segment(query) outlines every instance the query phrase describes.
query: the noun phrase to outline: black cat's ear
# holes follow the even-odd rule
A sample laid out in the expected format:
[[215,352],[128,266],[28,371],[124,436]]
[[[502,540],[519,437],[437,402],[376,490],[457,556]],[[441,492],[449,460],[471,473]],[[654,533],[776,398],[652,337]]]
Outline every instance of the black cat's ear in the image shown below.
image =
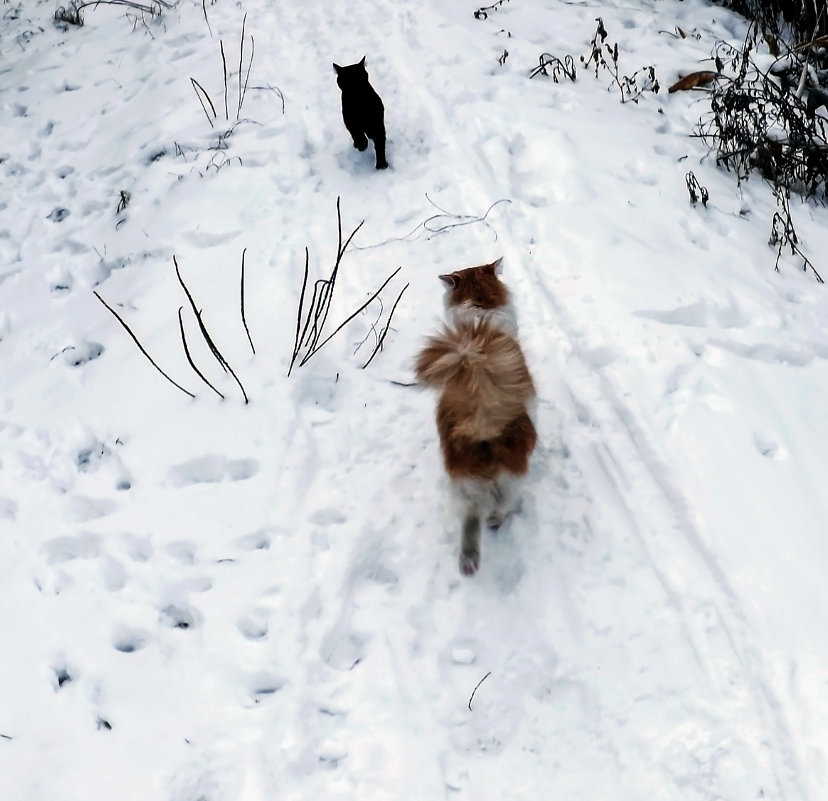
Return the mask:
[[502,261],[502,257],[499,257],[496,261],[492,263],[493,272],[497,276],[502,275],[503,270]]
[[440,280],[441,280],[450,288],[456,288],[457,284],[457,280],[455,274],[444,274],[439,276]]
[[366,56],[363,56],[363,57],[359,63],[360,66],[365,67]]
[[336,73],[339,74],[341,73],[342,67],[338,65],[335,63],[333,63],[333,67]]

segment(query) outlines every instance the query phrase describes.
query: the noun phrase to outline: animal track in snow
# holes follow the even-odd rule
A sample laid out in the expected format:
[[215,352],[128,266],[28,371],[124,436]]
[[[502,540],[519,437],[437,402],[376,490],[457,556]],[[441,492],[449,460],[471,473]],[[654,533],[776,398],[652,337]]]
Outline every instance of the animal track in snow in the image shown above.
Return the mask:
[[127,654],[135,652],[145,647],[149,638],[146,633],[140,630],[127,627],[120,627],[116,632],[112,641],[113,647],[118,651]]
[[42,547],[48,564],[56,564],[71,561],[75,559],[90,559],[98,557],[101,552],[99,536],[89,533],[83,533],[76,536],[59,536],[45,542]]
[[248,551],[259,550],[266,550],[270,548],[271,542],[270,536],[264,531],[257,531],[240,537],[236,540],[236,544],[241,548]]
[[116,510],[117,504],[113,501],[106,499],[92,498],[80,495],[70,496],[67,502],[67,517],[75,522],[85,522],[97,519],[108,515]]
[[191,629],[199,625],[202,621],[202,617],[198,611],[186,604],[170,604],[161,609],[161,622],[168,627],[183,630]]
[[75,368],[79,367],[100,357],[105,350],[102,344],[94,342],[83,341],[77,345],[69,346],[62,351],[63,361],[69,366]]
[[131,560],[140,563],[147,563],[153,554],[153,549],[149,535],[141,537],[128,533],[123,533],[120,538],[123,544],[124,549]]
[[69,210],[65,208],[59,207],[54,208],[46,218],[53,222],[59,223],[65,220],[70,214]]
[[754,435],[754,443],[759,454],[769,459],[780,460],[788,458],[788,451],[782,446],[778,442],[776,437],[768,433],[756,432]]
[[190,540],[180,540],[169,543],[166,549],[171,556],[183,564],[189,565],[193,565],[195,562],[196,544]]
[[262,640],[266,638],[269,630],[269,626],[266,617],[266,613],[260,610],[254,610],[251,614],[241,617],[237,622],[237,627],[240,632],[247,640],[254,641]]
[[730,297],[727,308],[712,303],[704,298],[689,304],[670,310],[642,310],[635,312],[638,317],[652,319],[665,324],[702,328],[710,326],[725,328],[731,328],[744,327],[749,322],[747,317],[734,298]]
[[269,671],[255,673],[249,680],[249,684],[255,703],[259,703],[263,699],[279,692],[286,684],[286,680],[281,676]]
[[62,689],[67,684],[72,682],[75,678],[75,671],[70,671],[69,667],[62,661],[54,665],[52,669],[54,673],[56,684],[55,691]]
[[176,466],[170,469],[168,476],[170,482],[174,487],[181,488],[196,484],[209,483],[218,483],[225,480],[236,481],[246,480],[253,477],[259,472],[260,464],[256,459],[247,459],[231,460],[219,455],[205,455]]
[[12,499],[0,496],[0,518],[4,518],[10,520],[15,520],[17,515],[17,510],[18,508],[16,502]]

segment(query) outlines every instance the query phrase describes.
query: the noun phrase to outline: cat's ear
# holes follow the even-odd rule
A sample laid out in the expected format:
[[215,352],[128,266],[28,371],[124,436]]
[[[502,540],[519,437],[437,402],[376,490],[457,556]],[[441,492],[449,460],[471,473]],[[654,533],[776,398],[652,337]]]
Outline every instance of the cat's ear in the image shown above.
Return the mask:
[[456,288],[457,284],[457,277],[453,274],[444,274],[439,276],[440,280],[444,282],[449,288]]
[[359,66],[365,68],[365,66],[366,56],[363,56],[363,57],[359,63]]
[[495,275],[498,276],[502,275],[503,270],[502,261],[502,257],[500,257],[490,265]]
[[342,67],[338,65],[335,63],[333,63],[333,67],[336,73],[339,74],[341,73]]

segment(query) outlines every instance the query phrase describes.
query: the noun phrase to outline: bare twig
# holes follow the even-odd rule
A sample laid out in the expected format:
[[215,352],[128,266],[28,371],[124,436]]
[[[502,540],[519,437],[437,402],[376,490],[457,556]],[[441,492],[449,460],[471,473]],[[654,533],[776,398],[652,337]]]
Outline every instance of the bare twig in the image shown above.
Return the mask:
[[394,272],[390,274],[379,288],[355,311],[347,318],[320,344],[314,347],[310,352],[305,355],[300,364],[301,367],[341,330],[368,306],[381,292],[385,287],[399,272],[402,268],[398,267]]
[[[309,259],[309,251],[306,245],[305,250],[305,259],[303,280],[298,309],[297,318],[296,332],[292,357],[288,374],[289,377],[299,351],[301,322],[308,277]],[[302,335],[304,338],[304,330]]]
[[247,14],[244,14],[240,40],[239,68],[238,75],[238,101],[237,120],[240,115],[242,95],[242,81],[243,65],[244,45],[246,20]]
[[212,29],[210,25],[206,9],[206,0],[202,0],[202,8],[204,17],[210,33],[211,39],[213,35]]
[[244,289],[245,273],[245,258],[247,247],[242,252],[241,268],[240,291],[240,305],[241,317],[246,334],[254,356],[256,353],[246,319],[245,310],[245,293]]
[[178,316],[183,347],[187,359],[191,367],[200,379],[210,388],[223,400],[225,397],[202,373],[195,364],[190,353],[186,338],[182,313],[183,307],[179,307]]
[[228,80],[226,58],[222,40],[220,40],[220,50],[222,59],[224,86],[224,97],[225,119],[229,121],[228,100]]
[[238,376],[218,349],[209,334],[203,320],[201,311],[197,307],[191,293],[184,282],[180,272],[176,257],[173,256],[176,274],[181,285],[187,297],[193,312],[198,322],[201,333],[211,352],[219,364],[225,372],[229,372],[236,382],[240,389],[244,398],[245,404],[249,403],[249,399],[245,390]]
[[[337,197],[337,217],[338,237],[337,254],[334,266],[328,279],[321,279],[316,281],[304,326],[295,344],[288,374],[289,376],[301,350],[305,350],[305,356],[298,362],[301,367],[319,346],[318,343],[326,322],[342,257],[357,232],[364,223],[364,220],[357,225],[343,245],[342,238],[342,228],[340,204],[341,198]],[[308,249],[306,248],[305,272],[299,311],[299,319],[301,320],[307,280],[308,258]]]
[[362,369],[365,369],[371,362],[377,354],[382,349],[385,338],[389,329],[394,312],[405,291],[406,291],[410,284],[407,283],[403,288],[393,305],[385,326],[379,338],[375,348],[367,362],[363,365]]
[[93,290],[93,294],[118,321],[128,333],[138,347],[142,354],[146,357],[159,373],[167,379],[172,384],[191,398],[195,398],[195,395],[184,388],[171,378],[152,358],[140,342],[128,325],[118,313],[99,295],[97,291]]
[[[205,114],[211,127],[215,127],[213,121],[216,117],[216,111],[208,93],[204,89],[192,76],[191,81],[195,92],[201,104]],[[210,106],[212,113],[212,119],[210,116],[204,103],[204,99],[206,99]]]
[[261,91],[271,91],[277,94],[281,101],[282,111],[283,115],[285,112],[285,98],[283,92],[277,87],[267,84],[269,85],[257,86],[252,86],[248,88]]
[[255,41],[253,35],[250,36],[251,44],[251,51],[246,73],[243,87],[240,92],[237,119],[239,118],[248,86],[250,74],[255,53]]
[[491,670],[485,674],[485,675],[475,687],[473,691],[469,700],[468,705],[469,711],[472,711],[472,702],[477,690],[487,678],[491,675]]

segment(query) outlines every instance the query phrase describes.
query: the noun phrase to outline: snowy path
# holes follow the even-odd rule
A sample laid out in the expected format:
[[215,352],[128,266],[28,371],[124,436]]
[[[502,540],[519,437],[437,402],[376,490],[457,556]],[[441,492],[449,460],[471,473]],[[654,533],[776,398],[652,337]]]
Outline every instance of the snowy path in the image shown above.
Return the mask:
[[[658,95],[627,106],[584,70],[575,84],[526,79],[540,52],[584,53],[599,13],[631,68],[656,62],[662,82],[708,54],[715,37],[741,38],[736,18],[700,3],[634,3],[623,9],[517,0],[482,22],[463,4],[206,4],[185,2],[147,23],[107,7],[87,10],[84,29],[55,30],[48,2],[32,2],[4,20],[0,95],[5,113],[0,160],[0,353],[6,378],[0,401],[0,639],[10,654],[0,665],[0,799],[152,798],[187,801],[331,798],[558,798],[817,801],[828,777],[824,571],[828,427],[820,411],[828,353],[828,300],[794,268],[775,277],[764,240],[774,201],[758,182],[739,191],[687,136],[700,112],[694,98]],[[446,502],[429,395],[390,382],[410,380],[412,356],[441,311],[437,273],[500,256],[519,311],[523,341],[539,388],[539,444],[520,516],[485,540],[481,573],[471,582],[456,570],[457,525]],[[382,311],[408,281],[385,351],[363,372],[378,308],[358,320],[287,379],[305,245],[314,277],[326,274],[336,249],[336,196],[342,197],[343,230],[366,221],[345,258],[330,319],[341,320],[400,265]],[[390,171],[349,147],[330,62],[351,63],[363,55],[387,110]],[[253,399],[243,407],[235,384],[212,364],[209,376],[228,397],[221,403],[188,371],[176,317],[185,300],[171,266],[174,253],[210,328]],[[227,49],[231,118],[244,12],[256,51],[241,123],[220,139],[196,103],[190,76],[223,101],[219,37]],[[91,292],[93,287],[120,310],[151,354],[199,397],[193,402],[162,381]],[[813,252],[828,252],[828,229],[815,210],[801,207],[801,227]],[[249,322],[258,353],[251,355],[238,315],[239,262],[246,247]],[[711,191],[710,209],[690,207],[683,178],[690,167]],[[680,42],[658,33],[678,25],[704,37]],[[130,205],[114,213],[122,189]]]

